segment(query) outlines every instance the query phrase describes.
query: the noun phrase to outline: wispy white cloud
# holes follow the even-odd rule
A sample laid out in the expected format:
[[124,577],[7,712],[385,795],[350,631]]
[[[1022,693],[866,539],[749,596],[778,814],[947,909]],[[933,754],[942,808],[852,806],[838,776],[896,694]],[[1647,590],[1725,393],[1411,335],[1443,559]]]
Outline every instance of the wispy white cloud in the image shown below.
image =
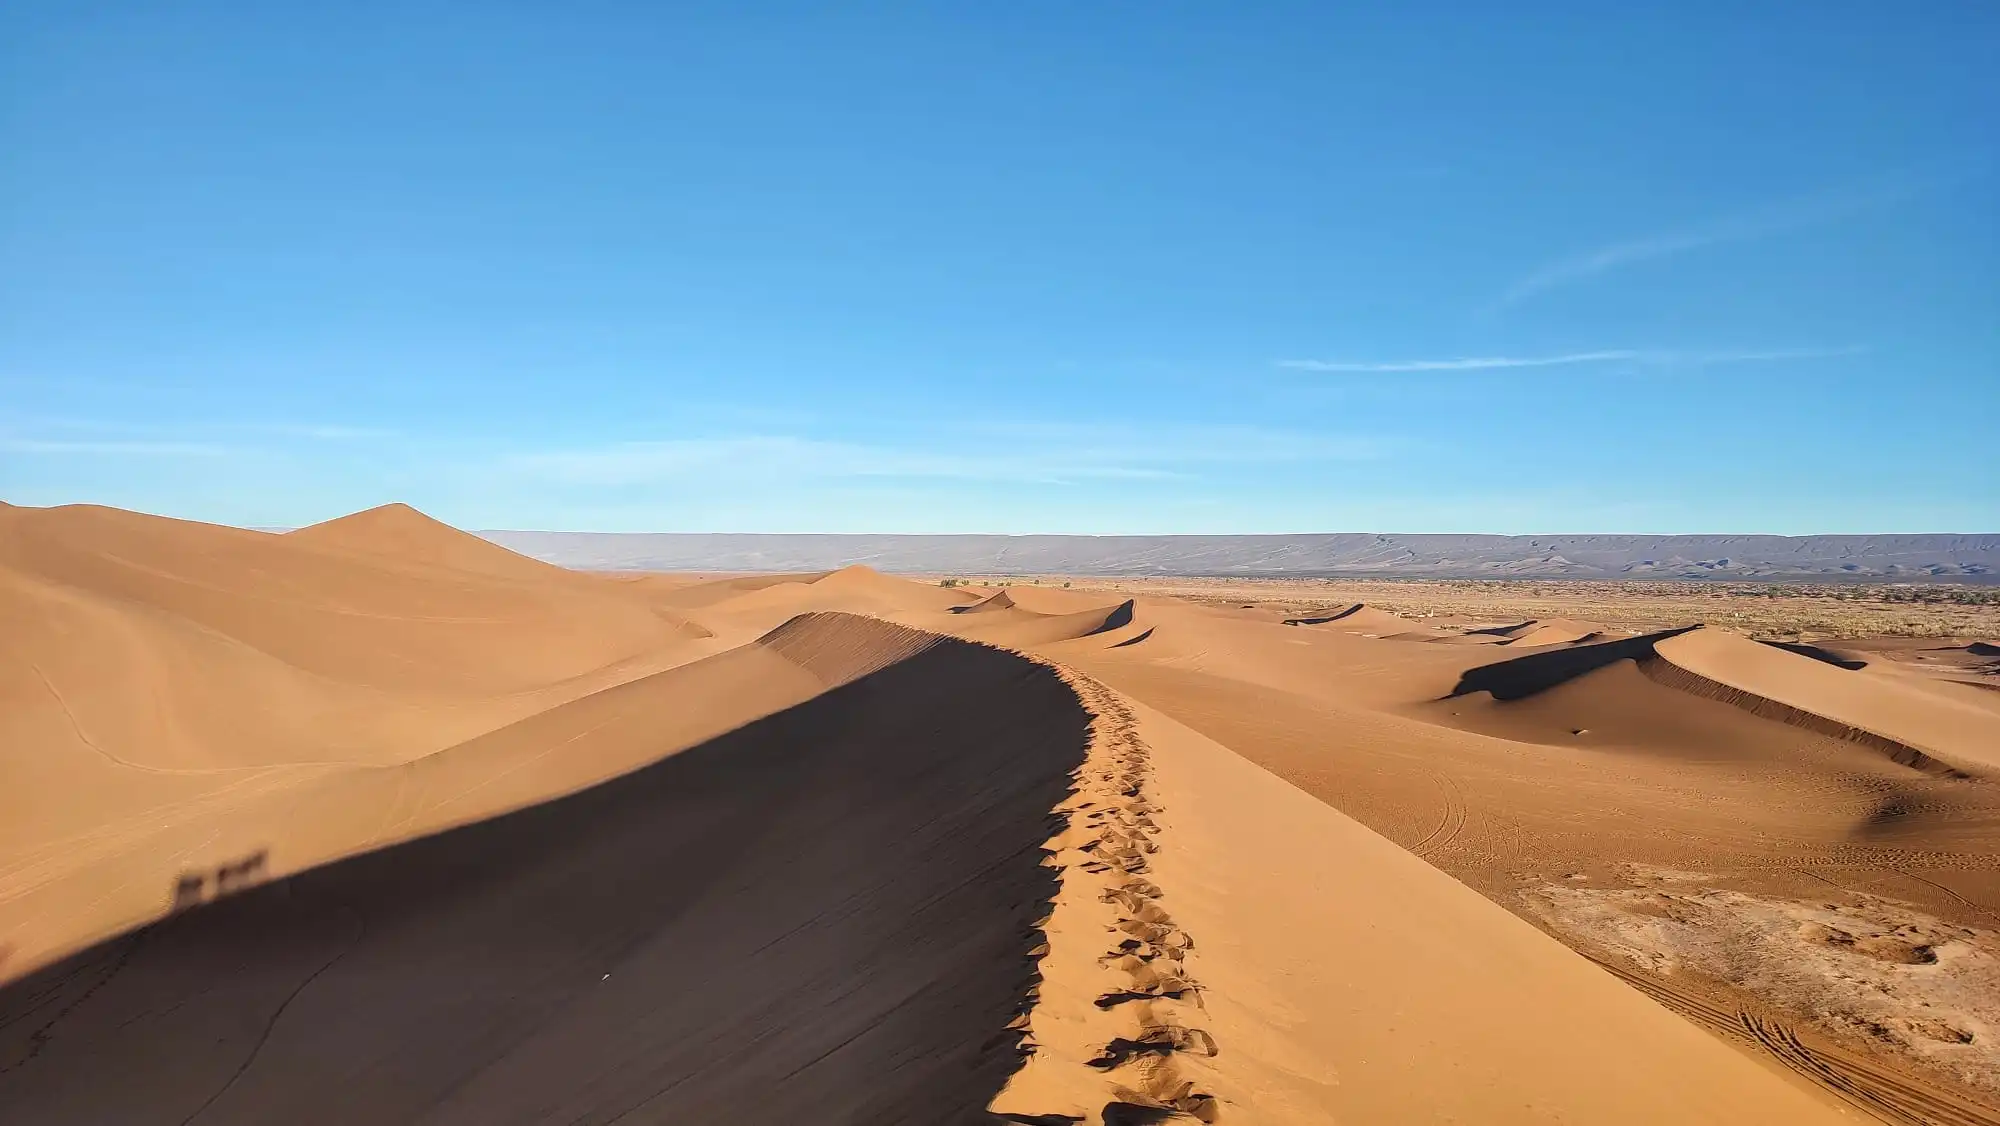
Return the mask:
[[263,423],[228,424],[228,426],[250,432],[325,441],[354,441],[397,437],[399,432],[390,429],[330,424]]
[[1297,370],[1342,373],[1390,373],[1467,371],[1555,366],[1638,359],[1641,353],[1629,350],[1610,350],[1535,357],[1506,357],[1500,356],[1390,361],[1339,361],[1295,359],[1277,361],[1277,366]]
[[1700,365],[1820,359],[1859,354],[1863,350],[1857,347],[1742,350],[1688,351],[1620,349],[1555,354],[1543,356],[1495,356],[1384,361],[1356,361],[1293,359],[1276,361],[1277,366],[1294,370],[1350,374],[1376,374],[1479,371],[1627,362],[1657,365]]
[[0,412],[0,427],[11,439],[86,447],[101,440],[141,445],[182,446],[211,446],[225,441],[232,446],[261,438],[300,439],[335,442],[395,438],[399,433],[395,430],[337,423],[312,423],[228,420],[187,420],[159,421]]
[[1713,246],[1748,242],[1831,223],[1905,199],[1929,184],[1904,181],[1858,190],[1829,192],[1774,204],[1700,224],[1617,241],[1548,262],[1514,281],[1486,309],[1494,313],[1552,289],[1643,262],[1666,258]]
[[1204,467],[1281,461],[1356,460],[1383,456],[1391,448],[1383,440],[1320,436],[1250,427],[1108,426],[991,423],[902,443],[841,441],[782,435],[759,435],[632,441],[583,448],[522,453],[505,458],[506,469],[564,484],[608,486],[700,481],[706,476],[725,475],[732,481],[793,481],[853,479],[949,480],[1029,484],[1065,484],[1091,480],[1168,480],[1197,476]]
[[990,454],[980,455],[775,435],[753,435],[621,442],[585,448],[522,454],[508,459],[510,465],[547,478],[573,484],[624,485],[674,480],[697,480],[704,474],[727,474],[736,479],[807,478],[935,478],[1056,481],[1065,477],[1170,476],[1165,470],[1113,465],[1037,463],[1031,459]]
[[1061,451],[1099,461],[1113,460],[1132,462],[1167,461],[1179,464],[1316,460],[1371,460],[1392,453],[1396,442],[1383,436],[1309,432],[1246,424],[1217,423],[1026,421],[988,420],[967,425],[966,433],[977,439],[1002,439],[1015,448],[1026,446],[1037,453]]
[[22,438],[0,438],[0,448],[14,454],[38,455],[120,456],[143,457],[222,457],[237,452],[229,447],[210,443],[171,441],[63,440]]

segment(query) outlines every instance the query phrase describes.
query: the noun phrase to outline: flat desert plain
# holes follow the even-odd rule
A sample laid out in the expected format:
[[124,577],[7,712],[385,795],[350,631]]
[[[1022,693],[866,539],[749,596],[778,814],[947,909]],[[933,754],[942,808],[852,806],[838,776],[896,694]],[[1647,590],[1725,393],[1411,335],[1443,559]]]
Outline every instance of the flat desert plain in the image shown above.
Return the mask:
[[278,535],[81,506],[0,512],[0,1122],[29,1124],[508,1123],[1995,1123],[2000,1117],[2000,655],[1992,635],[1843,642],[1757,639],[1719,619],[1628,625],[1572,615],[1410,617],[1356,600],[1297,605],[1031,584],[950,586],[848,570],[729,578],[575,573],[519,556],[397,505]]

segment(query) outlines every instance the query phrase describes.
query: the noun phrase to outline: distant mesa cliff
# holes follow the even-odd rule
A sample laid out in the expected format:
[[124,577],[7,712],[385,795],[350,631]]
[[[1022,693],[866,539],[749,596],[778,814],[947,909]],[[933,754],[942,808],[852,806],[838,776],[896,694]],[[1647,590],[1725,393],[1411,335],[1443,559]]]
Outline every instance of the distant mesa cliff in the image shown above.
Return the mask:
[[838,535],[486,531],[478,534],[515,551],[569,567],[612,570],[816,572],[859,562],[889,572],[997,574],[1157,575],[1483,578],[1837,580],[2000,582],[2000,534],[1831,535],[1795,537],[1755,535],[1575,535],[1529,536],[1353,533],[1278,535],[1086,536],[1042,535]]

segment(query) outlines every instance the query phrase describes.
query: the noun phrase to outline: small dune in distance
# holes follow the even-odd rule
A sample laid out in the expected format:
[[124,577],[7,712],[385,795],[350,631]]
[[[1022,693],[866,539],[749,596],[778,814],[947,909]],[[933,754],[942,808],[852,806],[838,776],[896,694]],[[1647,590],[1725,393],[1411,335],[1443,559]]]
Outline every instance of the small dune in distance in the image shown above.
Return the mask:
[[9,1124],[1075,1123],[2000,1123],[2000,635],[1772,636],[1687,602],[1543,601],[1533,613],[1415,612],[1391,589],[1068,576],[889,575],[859,564],[772,574],[576,570],[543,562],[396,504],[279,534],[94,507],[0,508],[0,1118]]

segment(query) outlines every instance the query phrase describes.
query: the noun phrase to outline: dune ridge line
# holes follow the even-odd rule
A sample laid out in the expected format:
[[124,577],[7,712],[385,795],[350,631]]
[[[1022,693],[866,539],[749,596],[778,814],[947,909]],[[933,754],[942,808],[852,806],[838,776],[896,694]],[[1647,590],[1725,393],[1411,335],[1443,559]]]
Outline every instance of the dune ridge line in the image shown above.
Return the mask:
[[[1940,759],[1936,753],[1900,739],[1730,683],[1691,668],[1670,646],[1690,638],[1756,647],[1755,643],[1699,625],[1628,638],[1539,653],[1467,669],[1446,699],[1484,691],[1501,701],[1519,700],[1589,674],[1621,660],[1630,660],[1647,679],[1677,691],[1729,705],[1756,716],[1865,747],[1905,767],[1936,777],[1962,779],[1976,776]],[[1837,670],[1833,675],[1854,675],[1847,670]]]
[[1896,763],[1936,777],[1962,779],[1974,777],[1905,742],[1703,676],[1657,654],[1637,662],[1641,674],[1658,683],[1689,694],[1722,702],[1757,716],[1874,749]]
[[1222,1108],[1209,1083],[1220,1047],[1199,1021],[1204,1009],[1201,986],[1187,965],[1196,942],[1163,905],[1166,893],[1150,876],[1148,857],[1159,848],[1161,809],[1149,798],[1150,754],[1131,709],[1109,687],[1059,664],[1028,657],[1055,670],[1091,715],[1085,762],[1075,773],[1076,787],[1057,809],[1064,826],[1044,847],[1048,863],[1059,872],[1060,888],[1044,928],[1049,941],[1038,950],[1040,979],[1017,1021],[1026,1062],[990,1107],[1005,1121],[1036,1124],[1077,1123],[1111,1126],[1185,1116],[1201,1122],[1218,1122]]

